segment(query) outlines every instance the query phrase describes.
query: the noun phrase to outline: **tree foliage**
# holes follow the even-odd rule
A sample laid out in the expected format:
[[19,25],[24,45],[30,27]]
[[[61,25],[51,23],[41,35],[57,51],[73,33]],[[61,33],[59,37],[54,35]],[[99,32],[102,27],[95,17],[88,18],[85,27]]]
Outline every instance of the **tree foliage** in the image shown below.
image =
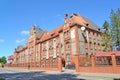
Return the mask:
[[105,21],[103,25],[103,29],[104,29],[102,32],[102,41],[103,51],[107,52],[105,51],[111,51],[112,49],[112,39],[110,27],[109,23],[106,21]]
[[110,20],[109,24],[106,20],[103,25],[103,29],[104,29],[102,33],[102,39],[103,51],[111,51],[112,49],[110,48],[114,48],[114,50],[120,50],[120,10],[119,7],[116,11],[112,10],[111,9]]
[[0,58],[0,63],[1,63],[5,64],[7,61],[5,56],[4,56]]
[[110,21],[112,29],[112,33],[113,45],[117,50],[120,50],[120,9],[117,9],[117,11],[112,10],[111,13],[110,17],[111,23]]

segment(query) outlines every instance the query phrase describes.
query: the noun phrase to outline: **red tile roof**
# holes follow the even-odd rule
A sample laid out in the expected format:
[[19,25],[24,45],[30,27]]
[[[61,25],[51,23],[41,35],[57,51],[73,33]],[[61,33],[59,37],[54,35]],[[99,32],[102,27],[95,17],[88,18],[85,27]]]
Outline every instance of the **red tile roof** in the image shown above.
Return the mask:
[[111,56],[113,54],[117,55],[115,56],[120,56],[120,51],[115,51],[117,52],[99,52],[94,55],[97,57],[99,57],[102,56],[100,57],[105,56]]
[[[53,37],[59,34],[57,33],[61,30],[63,30],[63,26],[59,26],[61,27],[58,27],[55,29],[49,32],[45,33],[44,34],[41,39],[41,41],[44,41]],[[53,35],[53,36],[52,37],[52,35]]]
[[[74,24],[76,24],[74,23],[79,24],[83,26],[86,26],[86,23],[87,24],[91,24],[89,26],[86,27],[88,27],[92,29],[94,29],[95,28],[96,30],[97,26],[97,25],[92,26],[94,25],[91,26],[92,23],[93,24],[90,20],[86,19],[84,16],[84,19],[81,15],[77,14],[73,13],[75,14],[72,14],[72,15],[68,21],[70,25]],[[63,30],[64,23],[62,26],[58,27],[50,32],[46,33],[44,33],[41,39],[41,41],[44,41],[53,37],[53,36],[50,35],[54,34],[54,36],[57,35],[60,30]],[[92,28],[92,27],[93,27],[94,28]]]
[[14,56],[12,55],[10,56],[8,56],[8,60],[13,60],[14,58]]

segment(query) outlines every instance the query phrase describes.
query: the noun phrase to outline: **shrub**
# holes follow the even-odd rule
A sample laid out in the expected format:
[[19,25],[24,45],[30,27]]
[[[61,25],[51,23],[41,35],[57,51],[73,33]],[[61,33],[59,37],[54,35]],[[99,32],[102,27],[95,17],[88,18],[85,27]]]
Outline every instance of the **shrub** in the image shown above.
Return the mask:
[[2,68],[4,68],[4,64],[2,62],[1,66],[2,64]]
[[5,79],[0,77],[0,80],[5,80]]
[[120,78],[116,78],[113,80],[120,80]]

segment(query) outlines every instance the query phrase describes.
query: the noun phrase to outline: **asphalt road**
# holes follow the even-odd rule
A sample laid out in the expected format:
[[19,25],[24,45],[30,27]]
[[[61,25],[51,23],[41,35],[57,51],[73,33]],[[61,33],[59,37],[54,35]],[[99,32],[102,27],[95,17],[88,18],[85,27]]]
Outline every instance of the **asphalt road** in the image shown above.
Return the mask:
[[10,69],[4,68],[0,68],[0,77],[5,78],[5,80],[114,80],[112,78],[98,77],[93,77],[95,76],[89,77],[91,76],[87,76],[77,75],[73,73],[75,72],[56,72],[48,71],[50,72],[40,71],[31,71],[25,70],[27,71],[23,70]]

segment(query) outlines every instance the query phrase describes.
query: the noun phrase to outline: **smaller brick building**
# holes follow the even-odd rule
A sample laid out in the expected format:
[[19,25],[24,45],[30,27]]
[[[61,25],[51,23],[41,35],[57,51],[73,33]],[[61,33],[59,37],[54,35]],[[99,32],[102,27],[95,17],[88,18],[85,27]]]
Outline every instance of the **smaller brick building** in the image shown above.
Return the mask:
[[8,64],[12,64],[14,60],[14,56],[12,55],[10,56],[8,56],[7,61]]

